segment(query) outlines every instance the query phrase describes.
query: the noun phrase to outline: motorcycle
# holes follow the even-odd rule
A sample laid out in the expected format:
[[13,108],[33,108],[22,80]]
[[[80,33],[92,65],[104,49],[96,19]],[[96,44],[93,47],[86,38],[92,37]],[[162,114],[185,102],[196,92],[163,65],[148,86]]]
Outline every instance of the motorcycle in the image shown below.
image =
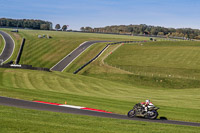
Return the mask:
[[149,106],[147,107],[147,111],[145,111],[144,107],[139,103],[140,104],[136,104],[133,108],[133,109],[128,112],[127,116],[131,118],[136,117],[141,117],[149,119],[156,119],[158,116],[159,115],[157,111],[159,108],[154,106],[153,104],[153,106]]

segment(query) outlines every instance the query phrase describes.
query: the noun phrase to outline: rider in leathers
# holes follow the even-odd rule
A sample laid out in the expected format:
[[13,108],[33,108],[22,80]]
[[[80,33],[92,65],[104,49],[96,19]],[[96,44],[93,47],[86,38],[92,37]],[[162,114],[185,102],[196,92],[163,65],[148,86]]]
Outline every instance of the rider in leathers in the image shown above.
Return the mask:
[[140,103],[143,108],[144,109],[142,113],[145,114],[143,113],[147,113],[149,107],[150,109],[151,106],[155,106],[149,101],[151,100],[145,100],[147,101],[143,102]]

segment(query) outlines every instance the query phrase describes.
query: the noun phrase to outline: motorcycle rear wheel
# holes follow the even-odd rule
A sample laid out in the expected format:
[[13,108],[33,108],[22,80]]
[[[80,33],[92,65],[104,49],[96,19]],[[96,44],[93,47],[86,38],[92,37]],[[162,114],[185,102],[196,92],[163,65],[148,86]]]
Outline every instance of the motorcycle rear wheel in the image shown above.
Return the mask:
[[131,118],[135,117],[136,111],[135,113],[135,109],[134,111],[133,109],[129,111],[127,115],[130,119]]

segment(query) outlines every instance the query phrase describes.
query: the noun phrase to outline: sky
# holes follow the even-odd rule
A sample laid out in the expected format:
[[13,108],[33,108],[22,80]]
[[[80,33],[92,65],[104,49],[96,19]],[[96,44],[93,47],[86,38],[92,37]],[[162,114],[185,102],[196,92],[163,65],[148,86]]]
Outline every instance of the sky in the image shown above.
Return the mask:
[[90,26],[91,27],[101,27],[113,25],[122,25],[139,24],[143,24],[176,28],[189,28],[200,29],[200,0],[0,0],[0,18],[26,19],[39,19],[49,21],[53,23],[53,29],[56,24],[65,25],[63,24],[69,25],[69,29],[76,30],[80,30],[80,27]]

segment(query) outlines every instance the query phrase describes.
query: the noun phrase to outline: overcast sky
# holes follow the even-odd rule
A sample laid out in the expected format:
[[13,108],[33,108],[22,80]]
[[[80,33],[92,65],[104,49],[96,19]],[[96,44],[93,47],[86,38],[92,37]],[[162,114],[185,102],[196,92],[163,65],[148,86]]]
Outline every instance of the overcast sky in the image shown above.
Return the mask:
[[120,25],[139,24],[143,24],[159,26],[179,28],[184,28],[188,27],[193,28],[200,29],[200,0],[0,0],[0,18],[4,17],[8,18],[23,19],[21,18],[32,19],[40,19],[49,21],[53,22],[54,25],[58,23],[62,25],[69,25],[69,29],[78,30],[83,26],[100,27],[112,25]]

